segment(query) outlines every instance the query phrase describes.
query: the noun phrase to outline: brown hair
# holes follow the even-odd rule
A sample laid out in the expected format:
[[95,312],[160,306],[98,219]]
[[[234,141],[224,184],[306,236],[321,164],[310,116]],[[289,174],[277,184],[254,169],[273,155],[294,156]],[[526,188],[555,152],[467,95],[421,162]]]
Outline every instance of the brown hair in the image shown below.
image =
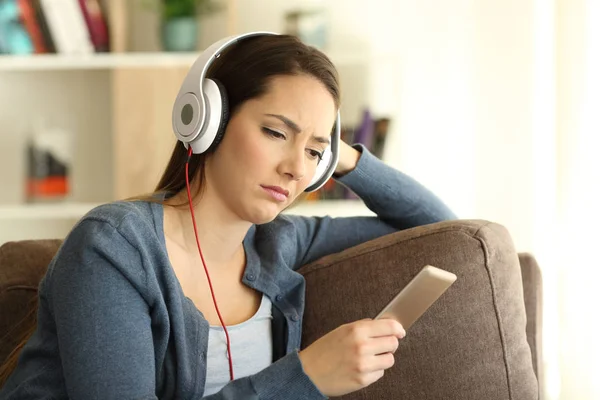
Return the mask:
[[[268,91],[270,81],[274,76],[309,75],[319,80],[327,89],[333,97],[336,108],[340,106],[341,99],[338,74],[333,64],[324,53],[313,47],[305,45],[297,37],[289,35],[263,35],[247,38],[228,48],[210,67],[207,76],[220,82],[226,90],[230,116],[234,115],[245,101],[262,96]],[[166,192],[172,194],[178,193],[186,187],[185,172],[186,150],[182,143],[178,141],[154,193]],[[193,156],[189,165],[190,183],[194,188],[194,196],[202,193],[204,178],[204,164],[211,151],[204,154]],[[148,196],[144,196],[143,200],[148,200]]]
[[[270,81],[274,76],[308,75],[318,79],[332,95],[336,108],[340,106],[341,99],[338,74],[334,66],[327,56],[317,49],[303,44],[296,36],[284,35],[263,35],[247,38],[228,48],[211,66],[207,76],[220,82],[226,90],[230,115],[234,115],[245,101],[262,96],[268,91]],[[170,159],[156,188],[154,193],[129,199],[133,200],[162,201],[153,195],[160,193],[177,194],[186,188],[185,174],[186,150],[182,143],[178,141],[173,149]],[[19,344],[0,368],[0,385],[2,385],[16,366],[20,351],[35,329],[36,303],[22,323],[26,329]],[[189,165],[190,184],[194,189],[194,196],[200,195],[204,187],[204,165],[210,152],[192,156]]]

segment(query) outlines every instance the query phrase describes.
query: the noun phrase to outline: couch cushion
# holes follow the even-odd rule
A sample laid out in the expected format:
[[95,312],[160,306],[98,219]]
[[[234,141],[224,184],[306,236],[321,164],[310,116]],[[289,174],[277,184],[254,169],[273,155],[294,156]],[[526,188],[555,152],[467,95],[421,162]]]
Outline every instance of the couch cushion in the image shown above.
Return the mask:
[[32,307],[36,307],[37,291],[41,279],[45,273],[48,265],[60,245],[61,240],[38,240],[33,241],[7,242],[0,247],[0,310],[3,310],[0,314],[0,365],[4,361],[13,348],[17,345],[22,332],[33,321],[24,319]]
[[347,395],[344,399],[360,399],[537,400],[538,390],[525,329],[526,322],[522,283],[518,257],[508,233],[502,226],[484,221],[450,221],[398,232],[324,258],[304,267],[299,271],[306,277],[307,285],[302,348],[342,324],[373,316],[410,281],[424,265],[430,264],[455,273],[459,280],[407,331],[407,337],[401,341],[395,364],[381,380],[363,390]]

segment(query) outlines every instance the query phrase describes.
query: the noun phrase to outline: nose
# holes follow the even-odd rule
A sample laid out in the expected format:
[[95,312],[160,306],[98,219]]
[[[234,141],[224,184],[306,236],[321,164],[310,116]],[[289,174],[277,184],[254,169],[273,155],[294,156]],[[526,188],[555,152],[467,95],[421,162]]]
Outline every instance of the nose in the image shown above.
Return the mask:
[[291,179],[297,181],[301,180],[306,174],[306,158],[304,154],[304,150],[303,149],[299,150],[294,150],[285,155],[279,166],[279,172],[282,174],[287,176]]

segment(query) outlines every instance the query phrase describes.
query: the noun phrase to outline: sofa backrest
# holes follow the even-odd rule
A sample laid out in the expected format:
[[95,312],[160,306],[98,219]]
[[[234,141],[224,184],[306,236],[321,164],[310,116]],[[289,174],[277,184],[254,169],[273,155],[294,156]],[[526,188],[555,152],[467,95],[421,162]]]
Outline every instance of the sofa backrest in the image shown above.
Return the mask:
[[455,273],[459,277],[451,288],[407,331],[407,336],[401,341],[395,364],[380,381],[360,391],[343,397],[349,399],[507,400],[538,400],[538,386],[526,331],[526,312],[521,271],[518,257],[508,232],[500,225],[484,221],[449,221],[398,232],[323,258],[300,269],[306,280],[306,304],[303,322],[302,346],[306,347],[326,333],[345,323],[375,316],[425,265],[429,264]]

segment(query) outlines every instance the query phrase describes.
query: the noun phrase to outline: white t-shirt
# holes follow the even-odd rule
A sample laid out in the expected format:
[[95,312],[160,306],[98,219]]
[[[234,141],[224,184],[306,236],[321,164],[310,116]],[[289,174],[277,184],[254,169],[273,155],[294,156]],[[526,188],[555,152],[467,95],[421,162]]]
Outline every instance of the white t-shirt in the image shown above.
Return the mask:
[[[263,294],[260,306],[256,313],[248,320],[236,325],[227,326],[231,344],[231,351],[233,359],[233,366],[234,378],[237,379],[257,373],[270,365],[273,357],[271,324],[272,316],[272,304],[269,298]],[[227,350],[227,345],[225,332],[221,326],[210,326],[207,354],[207,369],[204,396],[214,394],[223,388],[230,380],[229,364]]]

